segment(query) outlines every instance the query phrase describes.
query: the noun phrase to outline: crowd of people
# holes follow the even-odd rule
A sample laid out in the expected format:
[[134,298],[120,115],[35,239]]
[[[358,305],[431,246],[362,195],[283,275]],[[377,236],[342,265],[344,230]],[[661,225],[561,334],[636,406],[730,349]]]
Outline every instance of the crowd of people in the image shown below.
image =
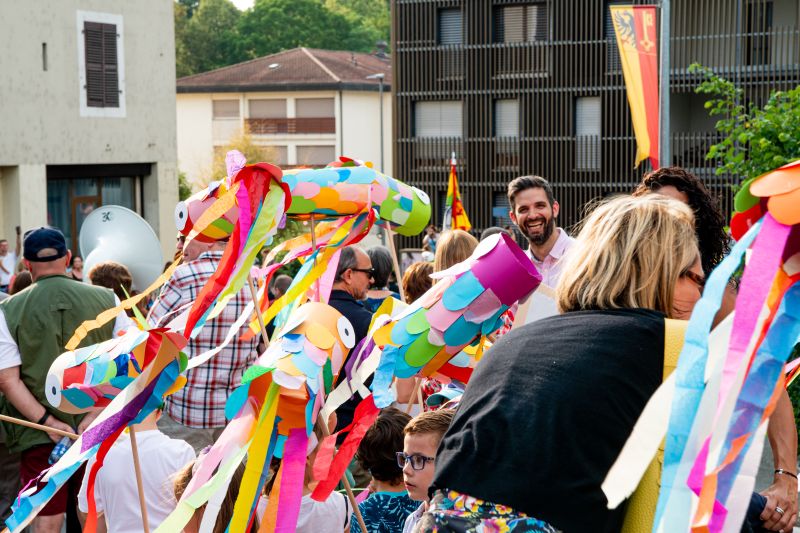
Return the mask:
[[[671,319],[687,320],[702,295],[705,279],[729,250],[729,238],[716,200],[694,175],[673,166],[650,173],[634,191],[599,203],[582,221],[574,237],[558,225],[560,206],[548,181],[538,176],[519,176],[507,186],[513,228],[489,227],[478,237],[465,231],[425,229],[422,258],[395,280],[393,258],[388,248],[349,246],[341,250],[328,303],[349,320],[354,329],[356,345],[367,336],[374,313],[388,297],[414,302],[433,286],[432,275],[468,259],[481,241],[499,232],[521,237],[528,256],[554,295],[558,314],[528,323],[512,306],[468,383],[412,378],[397,380],[397,405],[384,409],[365,434],[347,474],[359,491],[357,511],[339,491],[323,502],[310,498],[315,484],[313,466],[323,435],[316,426],[308,447],[297,531],[376,533],[514,531],[541,532],[620,532],[626,508],[608,509],[601,485],[647,402],[665,377],[665,336]],[[49,406],[44,391],[48,369],[74,330],[85,320],[114,307],[131,293],[132,276],[124,265],[101,262],[84,275],[81,259],[72,255],[60,230],[44,227],[17,234],[15,251],[0,239],[0,291],[10,294],[0,304],[0,413],[66,432],[81,433],[98,414],[68,415]],[[236,338],[209,362],[187,371],[187,385],[165,399],[165,404],[136,426],[150,528],[154,528],[172,511],[193,477],[198,460],[226,427],[225,403],[262,350],[257,337]],[[99,515],[101,530],[124,532],[142,530],[129,438],[115,442],[98,473],[92,492],[87,493],[89,464],[37,515],[35,532],[78,531],[92,508]],[[744,531],[790,531],[797,518],[797,435],[791,403],[784,390],[767,429],[776,469],[772,485],[752,498]],[[183,261],[151,304],[141,308],[151,326],[165,326],[190,304],[217,269],[227,242],[177,241]],[[18,489],[37,482],[62,436],[3,422],[4,442],[0,450],[1,512],[6,512]],[[190,341],[185,351],[189,358],[219,346],[251,298],[246,286]],[[134,325],[123,311],[114,321],[90,333],[83,345],[100,342]],[[243,467],[235,475],[212,530],[226,531]],[[340,406],[329,421],[331,432],[352,424],[357,398]],[[269,289],[274,298],[286,292],[293,278],[276,275]],[[730,283],[717,322],[731,312],[738,288]],[[278,466],[274,460],[257,513],[263,515]],[[204,510],[200,507],[183,531],[199,532]]]

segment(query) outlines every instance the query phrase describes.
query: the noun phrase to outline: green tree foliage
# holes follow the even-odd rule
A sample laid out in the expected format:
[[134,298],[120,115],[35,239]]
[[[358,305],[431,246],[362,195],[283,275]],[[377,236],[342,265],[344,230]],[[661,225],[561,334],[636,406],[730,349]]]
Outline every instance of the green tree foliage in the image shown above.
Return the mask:
[[728,174],[738,177],[740,181],[757,176],[794,160],[800,158],[800,86],[788,91],[773,92],[764,106],[760,108],[752,104],[745,104],[742,89],[707,68],[696,63],[690,66],[690,72],[702,74],[704,81],[695,89],[698,93],[710,95],[705,105],[711,116],[721,116],[716,125],[717,130],[725,135],[725,139],[711,147],[706,158],[719,160],[722,165],[715,170],[717,174]]
[[176,71],[179,77],[206,71],[300,46],[315,48],[369,52],[375,49],[376,41],[389,41],[389,8],[387,0],[256,0],[252,8],[241,13],[229,0],[175,0]]
[[182,201],[186,200],[193,192],[192,186],[184,172],[179,172],[178,177],[178,182],[179,200]]
[[201,0],[192,12],[183,4],[175,4],[176,68],[178,77],[211,70],[246,60],[239,46],[240,37],[238,26],[243,15],[230,0]]
[[256,0],[253,8],[244,13],[240,27],[241,45],[245,54],[250,57],[254,58],[301,46],[313,48],[360,51],[371,51],[375,44],[370,32],[353,17],[348,14],[328,9],[322,0]]

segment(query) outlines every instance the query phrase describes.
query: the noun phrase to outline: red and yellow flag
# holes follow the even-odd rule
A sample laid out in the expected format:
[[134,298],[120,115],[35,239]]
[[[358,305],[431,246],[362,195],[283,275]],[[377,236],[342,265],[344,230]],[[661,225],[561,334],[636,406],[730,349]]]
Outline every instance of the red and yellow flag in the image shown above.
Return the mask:
[[654,170],[659,168],[659,85],[657,52],[658,48],[656,28],[656,6],[611,6],[610,8],[618,45],[637,144],[636,167],[644,159],[649,157]]
[[450,229],[460,229],[468,232],[472,227],[461,200],[457,180],[455,155],[453,154],[451,161],[451,165],[448,183],[446,202],[443,224],[443,230]]

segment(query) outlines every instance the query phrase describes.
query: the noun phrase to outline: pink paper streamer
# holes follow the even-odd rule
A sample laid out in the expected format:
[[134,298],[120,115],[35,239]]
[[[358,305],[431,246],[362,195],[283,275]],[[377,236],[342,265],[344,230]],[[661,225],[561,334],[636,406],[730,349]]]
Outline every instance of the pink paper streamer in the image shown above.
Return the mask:
[[280,491],[280,497],[275,533],[293,533],[296,528],[302,496],[305,473],[306,451],[308,443],[308,438],[304,428],[292,428],[284,447]]

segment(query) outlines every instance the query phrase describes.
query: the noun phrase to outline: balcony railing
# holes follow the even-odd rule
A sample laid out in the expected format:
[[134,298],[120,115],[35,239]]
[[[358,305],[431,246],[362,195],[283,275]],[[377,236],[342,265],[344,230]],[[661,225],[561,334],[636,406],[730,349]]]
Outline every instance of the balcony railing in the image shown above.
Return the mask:
[[334,117],[313,117],[311,118],[254,118],[246,119],[245,122],[249,132],[256,135],[269,134],[331,134],[336,133],[336,123]]

